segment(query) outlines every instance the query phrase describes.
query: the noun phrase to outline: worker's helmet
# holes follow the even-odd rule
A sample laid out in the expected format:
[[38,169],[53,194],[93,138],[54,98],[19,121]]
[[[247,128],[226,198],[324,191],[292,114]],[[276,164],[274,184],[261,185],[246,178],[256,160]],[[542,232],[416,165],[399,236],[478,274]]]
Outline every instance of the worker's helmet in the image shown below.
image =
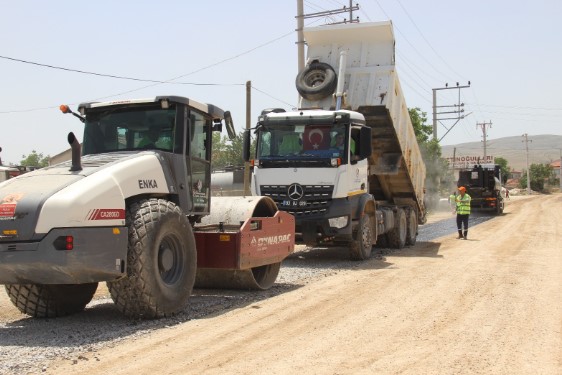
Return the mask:
[[462,192],[466,192],[466,188],[463,186],[461,186],[457,189]]

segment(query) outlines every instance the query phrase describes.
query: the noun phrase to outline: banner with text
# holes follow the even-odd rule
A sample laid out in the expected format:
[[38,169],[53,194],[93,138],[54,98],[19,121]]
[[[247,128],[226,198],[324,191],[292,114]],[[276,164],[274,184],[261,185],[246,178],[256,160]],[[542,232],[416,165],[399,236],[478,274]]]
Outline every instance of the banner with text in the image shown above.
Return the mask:
[[472,168],[476,165],[481,164],[494,164],[494,156],[487,155],[486,157],[480,156],[463,156],[449,157],[445,158],[451,167],[458,169]]

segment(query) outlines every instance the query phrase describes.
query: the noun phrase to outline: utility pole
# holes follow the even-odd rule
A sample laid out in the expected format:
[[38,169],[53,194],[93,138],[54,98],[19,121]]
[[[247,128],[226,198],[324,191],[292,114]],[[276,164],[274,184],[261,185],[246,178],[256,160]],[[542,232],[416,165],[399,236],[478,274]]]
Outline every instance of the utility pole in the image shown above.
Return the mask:
[[487,126],[492,127],[492,123],[491,121],[487,123],[485,122],[481,123],[477,123],[476,126],[477,128],[480,127],[482,128],[483,136],[483,146],[484,158],[484,162],[487,162],[487,135],[486,130]]
[[523,142],[525,142],[526,152],[526,156],[527,176],[527,194],[529,195],[531,194],[530,181],[529,161],[529,157],[528,142],[532,142],[532,140],[528,140],[528,136],[526,132],[525,134],[521,135],[525,138]]
[[349,21],[344,17],[344,21],[329,23],[328,24],[357,23],[359,22],[359,17],[353,18],[353,11],[359,10],[359,4],[352,5],[352,0],[349,0],[349,7],[345,6],[341,9],[323,11],[314,13],[304,14],[303,0],[297,0],[297,16],[295,17],[297,20],[297,43],[296,41],[298,52],[298,72],[300,72],[304,69],[305,63],[305,42],[303,33],[304,25],[304,20],[310,18],[327,17],[343,13],[349,13]]
[[300,2],[302,2],[301,0],[297,0],[298,14],[297,18],[301,17],[302,19],[324,17],[331,16],[343,13],[349,13],[349,21],[345,17],[343,21],[338,22],[328,23],[329,25],[347,23],[359,23],[359,17],[353,18],[353,11],[359,10],[359,4],[352,5],[352,0],[349,0],[349,6],[344,6],[340,9],[323,11],[319,12],[306,14],[302,14]]
[[[251,81],[247,81],[246,84],[246,130],[249,131],[251,127]],[[244,164],[244,196],[251,196],[250,187],[250,163],[246,161]]]
[[559,179],[560,191],[562,194],[562,149],[559,149],[560,156],[559,165]]
[[344,13],[349,13],[349,22],[345,17],[343,21],[339,22],[327,23],[329,24],[354,23],[359,23],[359,17],[353,18],[353,11],[359,10],[359,4],[352,5],[352,0],[349,0],[349,6],[345,6],[341,9],[323,11],[314,13],[304,14],[303,0],[297,0],[297,16],[295,17],[297,20],[297,42],[296,42],[298,49],[298,72],[303,70],[305,63],[305,57],[304,48],[306,43],[304,39],[303,31],[304,27],[304,20],[310,18],[326,17]]
[[[468,85],[460,86],[458,82],[456,82],[456,87],[448,87],[448,84],[445,84],[445,87],[431,89],[433,90],[433,139],[437,141],[437,122],[444,120],[457,120],[447,131],[439,140],[443,139],[448,133],[460,120],[465,118],[468,114],[467,115],[463,114],[464,112],[464,103],[460,103],[460,89],[470,87],[470,81],[468,81]],[[458,89],[458,103],[454,105],[437,106],[437,91],[444,90],[449,90],[452,89]],[[439,112],[436,110],[439,108],[451,108],[451,107],[455,109],[453,111]],[[438,115],[446,115],[452,114],[457,115],[454,117],[438,118]]]
[[303,0],[297,0],[297,17],[296,15],[297,21],[297,33],[298,41],[297,39],[298,55],[298,72],[302,71],[304,67],[305,62],[304,53],[304,46],[305,44],[303,32],[304,24],[304,15]]

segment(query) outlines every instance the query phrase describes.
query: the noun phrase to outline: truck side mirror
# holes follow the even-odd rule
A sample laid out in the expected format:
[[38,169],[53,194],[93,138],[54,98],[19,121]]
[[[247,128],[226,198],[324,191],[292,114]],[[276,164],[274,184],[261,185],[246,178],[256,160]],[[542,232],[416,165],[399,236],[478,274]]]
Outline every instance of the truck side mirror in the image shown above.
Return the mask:
[[224,119],[229,139],[232,140],[236,137],[236,134],[232,118],[230,111],[225,111],[224,114]]
[[359,139],[360,143],[359,152],[359,157],[361,160],[370,157],[372,153],[372,145],[371,136],[372,132],[370,127],[362,127],[360,130],[360,135]]
[[242,152],[244,161],[247,162],[250,160],[250,147],[251,145],[250,132],[249,130],[245,130],[243,134],[243,148]]

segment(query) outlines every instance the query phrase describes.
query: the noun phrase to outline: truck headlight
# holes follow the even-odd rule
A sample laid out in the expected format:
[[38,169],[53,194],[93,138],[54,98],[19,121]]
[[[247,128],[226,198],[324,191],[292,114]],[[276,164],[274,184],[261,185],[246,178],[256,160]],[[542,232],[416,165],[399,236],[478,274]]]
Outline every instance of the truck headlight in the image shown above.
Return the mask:
[[340,229],[346,227],[348,224],[348,216],[342,216],[340,217],[330,218],[328,219],[330,227],[332,227]]

